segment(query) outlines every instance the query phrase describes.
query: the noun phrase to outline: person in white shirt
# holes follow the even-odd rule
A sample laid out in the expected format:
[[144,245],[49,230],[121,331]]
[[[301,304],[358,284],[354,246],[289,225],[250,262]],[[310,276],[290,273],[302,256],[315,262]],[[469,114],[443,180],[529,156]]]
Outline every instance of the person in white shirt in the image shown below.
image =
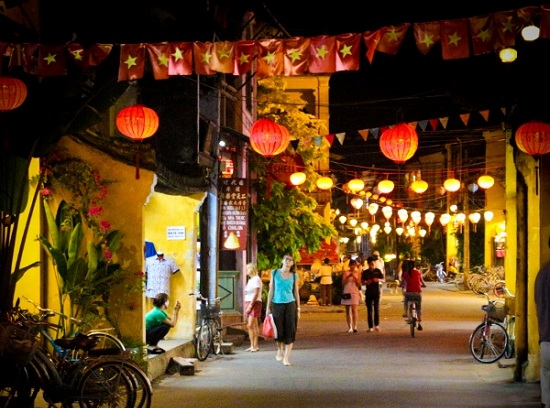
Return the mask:
[[372,253],[372,257],[374,258],[374,267],[378,269],[382,272],[383,278],[384,279],[379,280],[380,292],[380,298],[381,298],[383,290],[383,284],[385,281],[386,272],[385,269],[385,264],[378,250],[374,250]]
[[146,263],[146,294],[147,298],[154,299],[158,293],[163,293],[170,294],[170,277],[181,269],[175,264],[174,259],[166,258],[165,259],[163,251],[157,251],[156,257],[147,258]]
[[332,278],[333,268],[330,264],[329,258],[325,258],[323,264],[319,270],[318,276],[320,277],[321,299],[320,306],[327,306],[332,304],[332,286],[333,282]]
[[245,310],[245,315],[247,318],[247,326],[250,342],[250,347],[245,351],[256,352],[259,350],[259,318],[261,317],[262,309],[262,290],[263,284],[254,263],[248,263],[246,268],[248,279],[244,292]]

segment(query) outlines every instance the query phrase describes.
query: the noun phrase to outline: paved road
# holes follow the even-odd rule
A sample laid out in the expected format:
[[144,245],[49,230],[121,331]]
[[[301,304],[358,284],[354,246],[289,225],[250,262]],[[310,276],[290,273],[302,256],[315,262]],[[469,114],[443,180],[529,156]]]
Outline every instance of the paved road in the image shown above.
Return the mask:
[[384,294],[381,307],[382,321],[382,332],[367,333],[365,306],[360,307],[360,322],[359,333],[348,334],[342,307],[336,306],[326,308],[302,306],[302,317],[299,324],[299,333],[289,368],[275,361],[276,346],[271,340],[260,343],[260,351],[255,353],[244,352],[247,345],[237,348],[234,354],[211,358],[200,364],[194,376],[165,376],[155,380],[153,406],[162,408],[203,407],[289,408],[358,407],[497,407],[501,408],[516,407],[528,408],[540,407],[539,383],[512,383],[512,359],[488,365],[477,363],[469,353],[468,344],[469,335],[481,318],[480,306],[485,302],[484,298],[470,293],[454,292],[452,286],[430,283],[424,294],[424,330],[411,339],[408,327],[402,320],[402,296]]

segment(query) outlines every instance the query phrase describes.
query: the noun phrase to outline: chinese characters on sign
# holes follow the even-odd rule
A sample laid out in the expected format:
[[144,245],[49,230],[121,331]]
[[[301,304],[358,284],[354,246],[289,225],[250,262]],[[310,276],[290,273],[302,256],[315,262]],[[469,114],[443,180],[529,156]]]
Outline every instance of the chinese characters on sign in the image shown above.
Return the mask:
[[229,250],[224,244],[232,232],[237,238],[240,246],[234,250],[246,250],[246,243],[248,220],[248,193],[246,179],[221,179],[221,213],[220,250]]

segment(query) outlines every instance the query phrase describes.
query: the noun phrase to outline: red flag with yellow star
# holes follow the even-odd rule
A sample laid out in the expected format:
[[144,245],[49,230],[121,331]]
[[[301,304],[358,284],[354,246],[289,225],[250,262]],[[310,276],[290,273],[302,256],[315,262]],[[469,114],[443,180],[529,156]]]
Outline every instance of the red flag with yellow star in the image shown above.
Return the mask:
[[425,23],[414,23],[413,28],[416,44],[418,49],[423,55],[427,55],[430,50],[437,44],[441,41],[440,34],[440,22],[429,22]]
[[521,28],[519,22],[516,11],[509,11],[497,12],[493,14],[495,29],[495,40],[494,45],[495,49],[515,46],[515,38]]
[[194,42],[193,45],[194,61],[194,65],[195,73],[199,75],[212,75],[217,72],[210,68],[211,61],[213,52],[213,43],[209,42]]
[[309,72],[314,74],[327,73],[334,73],[336,70],[336,37],[332,36],[322,35],[321,36],[317,36],[310,39],[309,48]]
[[141,43],[136,44],[120,44],[120,54],[118,78],[118,82],[140,79],[143,77],[145,65],[145,44]]
[[146,48],[148,53],[153,72],[153,77],[157,80],[169,79],[168,68],[170,56],[170,45],[166,42],[162,43],[150,44],[151,43],[146,44]]
[[310,41],[309,38],[298,37],[283,39],[284,70],[284,76],[290,76],[301,75],[307,72],[308,68],[308,49]]
[[233,75],[243,75],[251,71],[255,57],[256,53],[256,42],[253,40],[243,40],[235,43],[235,53]]
[[402,23],[402,24],[395,26],[394,25],[380,28],[380,40],[377,47],[377,51],[393,55],[397,54],[401,45],[410,26],[410,23]]
[[442,58],[445,60],[468,58],[470,55],[470,48],[468,26],[468,19],[457,19],[455,20],[445,20],[441,22],[441,32]]
[[370,63],[372,64],[374,54],[380,41],[381,33],[379,29],[374,31],[365,31],[363,34],[363,39],[365,46],[367,50],[365,55]]
[[210,60],[210,68],[217,72],[221,73],[232,74],[234,65],[235,46],[233,42],[225,41],[221,42],[214,42],[212,49],[212,57]]
[[65,53],[65,45],[59,45],[55,46],[47,45],[40,45],[39,49],[38,64],[38,77],[58,76],[67,75],[67,63]]
[[185,75],[191,75],[193,72],[192,62],[193,60],[192,42],[169,42],[170,48],[170,57],[169,61],[168,72],[170,76]]
[[481,55],[493,52],[495,50],[494,45],[494,21],[492,13],[491,15],[473,17],[469,18],[470,30],[474,54],[475,55]]
[[282,40],[276,39],[268,39],[264,40],[257,41],[258,58],[257,56],[257,74],[258,78],[263,78],[271,76],[278,76],[283,75],[284,69],[284,65],[283,44]]
[[111,52],[114,44],[93,44],[90,46],[89,63],[90,66],[96,66],[100,65],[104,61],[105,61]]
[[89,67],[89,56],[90,52],[84,48],[81,44],[77,43],[69,43],[66,48],[68,52],[71,61],[72,61],[79,67],[84,69]]
[[336,71],[351,71],[359,69],[360,51],[360,45],[361,35],[359,34],[348,33],[336,36],[336,46],[337,50],[336,55]]

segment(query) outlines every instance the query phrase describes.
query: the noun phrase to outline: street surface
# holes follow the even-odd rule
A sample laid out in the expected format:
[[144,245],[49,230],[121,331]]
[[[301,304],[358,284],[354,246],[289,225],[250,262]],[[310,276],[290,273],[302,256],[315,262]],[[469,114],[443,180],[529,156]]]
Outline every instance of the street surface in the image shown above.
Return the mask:
[[481,305],[485,303],[485,298],[469,292],[457,292],[452,285],[429,282],[424,294],[424,330],[411,339],[409,329],[401,316],[403,312],[402,295],[383,294],[381,310],[381,332],[367,332],[365,305],[360,305],[360,321],[358,334],[348,333],[342,306],[323,307],[302,305],[302,317],[299,323],[298,335],[289,367],[275,360],[276,346],[272,340],[261,341],[259,353],[246,352],[247,344],[237,348],[235,354],[208,358],[203,364],[199,362],[194,376],[164,376],[154,382],[153,406],[158,408],[209,407],[283,408],[364,407],[476,407],[523,408],[540,407],[539,383],[516,383],[512,381],[513,359],[487,365],[476,362],[471,355],[468,346],[469,336],[482,318]]

